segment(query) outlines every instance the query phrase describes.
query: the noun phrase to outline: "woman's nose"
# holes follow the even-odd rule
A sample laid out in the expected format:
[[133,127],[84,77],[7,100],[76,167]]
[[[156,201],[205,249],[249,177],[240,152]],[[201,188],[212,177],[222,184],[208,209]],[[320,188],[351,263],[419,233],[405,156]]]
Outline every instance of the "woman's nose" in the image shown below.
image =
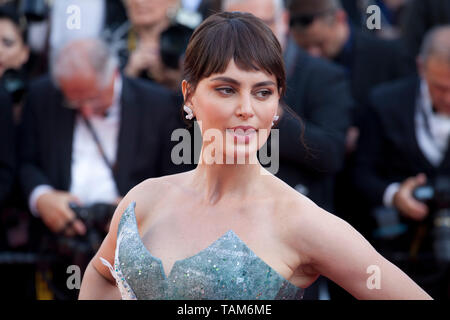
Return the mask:
[[238,116],[242,117],[245,119],[246,119],[253,116],[253,110],[252,106],[251,95],[249,94],[244,94],[240,100],[239,104],[240,104],[238,108],[237,107],[237,112]]

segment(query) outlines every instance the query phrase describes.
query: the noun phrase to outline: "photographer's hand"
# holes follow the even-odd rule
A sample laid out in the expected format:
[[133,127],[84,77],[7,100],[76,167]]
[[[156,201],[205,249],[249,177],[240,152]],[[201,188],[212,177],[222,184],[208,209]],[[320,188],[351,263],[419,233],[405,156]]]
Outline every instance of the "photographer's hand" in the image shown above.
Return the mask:
[[393,203],[395,207],[399,210],[402,215],[408,218],[418,221],[425,219],[429,211],[427,206],[423,203],[413,198],[413,191],[418,187],[426,183],[426,176],[423,174],[418,174],[417,176],[406,179],[401,185],[399,189],[395,194],[393,199]]
[[353,127],[348,128],[346,136],[346,153],[348,154],[352,154],[356,149],[359,136],[360,133],[358,128],[355,126],[351,126]]
[[126,74],[131,77],[139,77],[140,73],[149,69],[156,64],[159,57],[158,47],[156,48],[145,45],[140,44],[140,46],[136,50],[131,53],[130,57],[125,69]]
[[[75,214],[69,207],[69,202],[75,202],[80,204],[80,200],[72,194],[61,191],[52,191],[42,195],[37,199],[36,206],[43,221],[52,232],[57,233],[65,229],[65,234],[68,236],[73,236],[77,234],[84,235],[86,231],[86,227],[81,220],[77,219]],[[65,228],[69,223],[71,227]]]

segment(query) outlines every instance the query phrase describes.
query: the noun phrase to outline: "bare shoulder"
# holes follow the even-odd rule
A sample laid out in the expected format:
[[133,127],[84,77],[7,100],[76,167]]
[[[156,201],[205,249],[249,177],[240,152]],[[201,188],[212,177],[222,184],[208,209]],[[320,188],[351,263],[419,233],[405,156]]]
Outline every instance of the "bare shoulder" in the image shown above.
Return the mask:
[[277,202],[277,215],[280,222],[279,228],[282,233],[284,238],[290,245],[294,249],[302,256],[304,262],[313,262],[315,257],[316,248],[331,234],[337,235],[342,234],[354,234],[355,231],[351,225],[339,217],[323,209],[317,205],[311,200],[283,182],[280,187],[284,189],[283,195]]
[[111,275],[108,268],[104,265],[100,258],[106,259],[113,266],[115,253],[118,229],[121,218],[129,205],[135,201],[135,212],[138,228],[151,219],[152,215],[156,210],[150,210],[168,197],[172,185],[181,179],[185,173],[166,176],[150,178],[140,183],[131,189],[120,202],[116,209],[111,221],[108,233],[92,261],[93,267],[110,282],[114,284],[114,280]]
[[153,210],[148,210],[157,207],[162,202],[167,200],[174,188],[173,187],[180,184],[180,183],[189,172],[184,172],[176,174],[159,177],[155,177],[147,179],[137,185],[130,190],[124,198],[119,206],[123,205],[121,212],[125,210],[128,205],[132,202],[136,202],[135,212],[138,224],[142,219],[146,219]]
[[[280,203],[284,211],[283,233],[290,242],[290,247],[294,249],[300,257],[300,263],[296,274],[307,275],[314,279],[314,275],[322,275],[331,280],[358,299],[430,299],[429,295],[418,286],[401,270],[378,253],[375,249],[356,229],[343,219],[321,208],[304,196],[299,194],[293,197],[289,196]],[[378,283],[376,288],[381,290],[371,290],[373,284],[368,284],[371,279],[370,274],[374,272],[375,269]]]
[[307,245],[307,244],[320,241],[327,234],[333,233],[338,234],[353,228],[349,223],[336,215],[325,210],[317,205],[312,200],[299,193],[295,196],[283,202],[282,206],[284,211],[287,216],[286,218],[292,228],[295,228],[296,232],[292,232],[292,235],[298,239],[299,244]]
[[277,214],[281,215],[288,219],[298,219],[303,218],[307,215],[317,211],[324,211],[308,198],[293,188],[283,181],[278,178],[274,177],[271,190],[272,194],[274,194],[276,199]]

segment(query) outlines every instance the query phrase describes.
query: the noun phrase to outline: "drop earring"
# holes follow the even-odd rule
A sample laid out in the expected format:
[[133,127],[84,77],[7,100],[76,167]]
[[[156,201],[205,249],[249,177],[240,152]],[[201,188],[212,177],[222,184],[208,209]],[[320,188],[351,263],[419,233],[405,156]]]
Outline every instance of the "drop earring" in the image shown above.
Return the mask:
[[274,122],[278,120],[279,118],[278,114],[277,116],[276,114],[273,118],[272,127],[274,126]]
[[192,120],[192,119],[194,116],[192,109],[191,109],[187,106],[185,104],[183,108],[186,113],[187,113],[186,118],[186,119],[191,120]]

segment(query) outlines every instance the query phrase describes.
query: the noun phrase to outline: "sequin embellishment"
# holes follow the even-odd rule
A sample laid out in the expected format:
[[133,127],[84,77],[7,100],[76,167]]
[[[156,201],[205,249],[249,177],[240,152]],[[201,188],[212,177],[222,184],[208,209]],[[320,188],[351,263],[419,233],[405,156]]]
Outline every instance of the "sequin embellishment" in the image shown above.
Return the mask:
[[144,245],[138,231],[134,210],[135,202],[131,202],[119,221],[118,238],[115,255],[115,269],[109,268],[115,279],[123,299],[136,299],[195,300],[204,299],[227,300],[256,300],[290,299],[299,300],[303,298],[304,289],[296,286],[285,279],[262,260],[231,230],[227,232],[207,247],[196,254],[185,259],[175,261],[169,274],[165,273],[161,260],[150,253]]

